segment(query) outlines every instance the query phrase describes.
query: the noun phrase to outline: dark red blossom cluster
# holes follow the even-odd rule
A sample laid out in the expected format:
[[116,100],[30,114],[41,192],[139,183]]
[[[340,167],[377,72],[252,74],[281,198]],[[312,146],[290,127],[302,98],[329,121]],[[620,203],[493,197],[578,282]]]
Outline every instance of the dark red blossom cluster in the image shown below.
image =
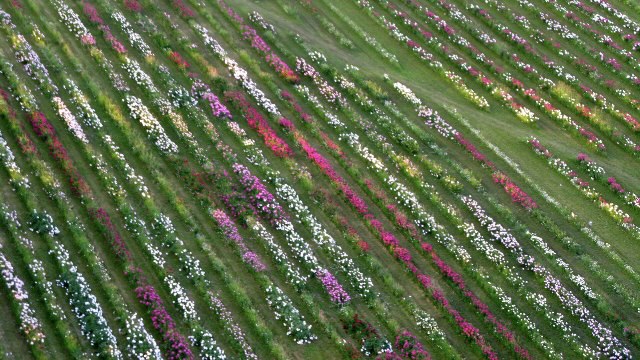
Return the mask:
[[133,259],[122,237],[113,223],[107,211],[102,208],[92,208],[89,212],[92,217],[102,226],[103,233],[110,241],[112,247],[119,258],[128,262],[132,262]]
[[29,115],[29,120],[36,135],[44,140],[47,144],[51,155],[60,165],[67,176],[73,193],[84,198],[92,198],[91,190],[81,174],[75,167],[64,146],[58,137],[53,127],[43,113],[39,112],[34,112]]
[[362,344],[361,350],[365,353],[366,356],[373,356],[389,350],[390,345],[388,342],[372,324],[362,319],[358,313],[356,313],[350,318],[342,320],[343,328],[345,331],[358,339],[358,343]]
[[224,93],[225,100],[232,104],[242,111],[250,127],[257,131],[264,141],[267,146],[273,151],[276,156],[284,158],[292,156],[292,151],[287,143],[277,135],[257,109],[254,108],[241,92],[237,91],[228,91]]

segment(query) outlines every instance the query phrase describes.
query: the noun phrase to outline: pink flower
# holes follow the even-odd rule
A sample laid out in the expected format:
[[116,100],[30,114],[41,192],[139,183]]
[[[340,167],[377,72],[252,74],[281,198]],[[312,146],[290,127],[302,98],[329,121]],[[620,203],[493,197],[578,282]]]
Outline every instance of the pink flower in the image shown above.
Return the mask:
[[337,280],[327,269],[322,269],[318,271],[317,270],[316,275],[323,285],[327,291],[330,296],[332,302],[341,305],[345,304],[351,300],[351,298],[348,294],[342,287]]
[[81,42],[85,45],[95,45],[96,43],[95,39],[92,35],[88,34],[86,34],[81,36]]

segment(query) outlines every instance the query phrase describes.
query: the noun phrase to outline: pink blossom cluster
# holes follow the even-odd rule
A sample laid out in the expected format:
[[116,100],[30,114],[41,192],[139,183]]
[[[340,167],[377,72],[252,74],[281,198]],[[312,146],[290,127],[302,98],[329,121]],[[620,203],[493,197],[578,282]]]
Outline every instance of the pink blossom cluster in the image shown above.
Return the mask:
[[172,4],[173,4],[174,8],[180,12],[180,16],[187,18],[191,18],[195,16],[195,12],[182,0],[173,0]]
[[219,209],[215,209],[212,213],[213,218],[215,219],[225,236],[236,244],[241,251],[243,260],[252,267],[255,271],[262,271],[266,269],[266,267],[262,262],[257,254],[249,250],[232,219],[223,211]]
[[280,94],[282,98],[283,98],[291,104],[300,117],[301,118],[306,122],[310,123],[314,121],[310,114],[306,113],[291,94],[287,91],[285,90],[281,90]]
[[583,127],[582,126],[579,130],[580,135],[581,135],[586,138],[589,142],[596,145],[599,150],[604,150],[607,148],[606,147],[602,141],[592,131],[588,130]]
[[288,216],[272,194],[266,187],[259,178],[253,175],[247,167],[236,162],[232,167],[235,174],[239,175],[239,180],[249,198],[250,202],[258,212],[261,215],[269,221],[275,223],[282,221],[288,221]]
[[317,279],[319,279],[327,291],[331,298],[331,301],[337,304],[341,305],[345,304],[351,300],[351,298],[347,292],[343,288],[332,273],[325,269],[321,269],[316,272]]
[[[83,4],[83,11],[85,15],[89,18],[89,21],[97,25],[99,29],[103,34],[105,40],[109,42],[114,50],[119,54],[123,54],[127,52],[126,48],[112,33],[108,25],[105,25],[103,20],[100,16],[96,8],[89,2],[85,1]],[[94,39],[91,45],[95,45],[95,39]]]
[[202,98],[209,103],[211,109],[214,116],[219,118],[225,117],[231,119],[232,116],[229,110],[222,104],[217,96],[211,92],[205,92],[202,96]]
[[187,341],[176,329],[176,324],[164,306],[163,302],[153,286],[149,285],[137,286],[135,290],[138,301],[149,309],[153,327],[161,333],[164,342],[166,346],[165,351],[166,358],[170,360],[189,359],[193,359],[194,357]]
[[636,119],[630,114],[628,113],[624,113],[623,117],[626,122],[632,127],[633,131],[640,132],[640,122]]
[[499,321],[486,304],[475,295],[472,291],[468,289],[461,275],[452,268],[441,259],[437,255],[430,245],[430,247],[422,246],[423,249],[428,249],[434,263],[442,274],[456,284],[463,294],[463,295],[469,299],[476,309],[485,316],[485,320],[494,325],[496,331],[500,334],[509,342],[513,345],[515,351],[521,359],[531,359],[531,357],[526,349],[517,344],[515,336],[503,323]]
[[537,203],[524,191],[520,188],[507,176],[498,171],[493,174],[493,181],[498,184],[503,185],[504,189],[511,197],[513,202],[517,203],[524,207],[525,209],[530,210],[534,209],[538,207]]
[[140,3],[136,0],[124,0],[124,3],[125,7],[131,11],[138,12],[142,11],[142,7]]
[[[553,156],[553,155],[546,147],[541,144],[539,140],[533,138],[528,141],[537,153],[547,158],[549,158]],[[586,156],[585,154],[582,154],[578,155],[578,160],[580,160],[580,155],[582,155]]]
[[456,132],[454,136],[455,140],[467,150],[471,154],[473,158],[487,166],[493,170],[497,169],[496,168],[495,164],[492,162],[482,153],[468,140],[460,133]]
[[395,352],[401,359],[418,360],[427,360],[431,359],[430,355],[421,342],[417,338],[417,337],[407,330],[403,330],[396,337],[394,344],[394,348]]
[[255,271],[260,272],[266,270],[266,267],[257,254],[251,251],[247,251],[242,255],[243,261],[250,265]]
[[615,177],[609,177],[607,180],[608,183],[613,191],[617,193],[621,194],[625,193],[625,189],[616,181]]
[[232,115],[228,109],[211,90],[209,86],[197,78],[193,83],[191,90],[191,95],[197,98],[199,97],[208,102],[214,116],[221,118],[225,117],[231,119]]
[[333,168],[329,161],[320,154],[305,140],[298,135],[297,140],[300,145],[307,155],[307,157],[311,160],[339,187],[341,191],[351,204],[359,213],[364,214],[368,213],[368,208],[364,200],[360,198]]
[[296,71],[299,73],[312,79],[317,86],[319,90],[326,99],[331,103],[338,104],[342,106],[346,106],[346,101],[339,91],[338,91],[325,80],[324,80],[320,74],[311,64],[307,63],[305,59],[297,56],[296,61]]
[[89,210],[91,215],[103,228],[104,235],[111,241],[111,245],[118,257],[128,262],[133,260],[124,240],[113,223],[107,211],[102,208],[94,208]]
[[475,342],[480,348],[483,354],[490,360],[498,360],[498,357],[491,347],[486,341],[478,329],[466,320],[458,311],[454,309],[441,291],[431,287],[432,291],[432,296],[454,319],[463,334],[467,337],[475,341]]
[[281,117],[278,121],[279,125],[286,129],[290,131],[292,131],[295,129],[294,125],[292,121],[284,117]]

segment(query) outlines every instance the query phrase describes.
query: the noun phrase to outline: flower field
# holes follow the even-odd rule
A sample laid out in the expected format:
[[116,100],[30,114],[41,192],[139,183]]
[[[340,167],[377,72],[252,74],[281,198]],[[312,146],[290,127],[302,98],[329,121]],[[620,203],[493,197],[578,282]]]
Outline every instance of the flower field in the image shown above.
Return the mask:
[[0,359],[484,359],[629,359],[640,357],[640,32],[640,7],[635,1],[571,0],[343,0],[9,0],[0,2],[0,234]]

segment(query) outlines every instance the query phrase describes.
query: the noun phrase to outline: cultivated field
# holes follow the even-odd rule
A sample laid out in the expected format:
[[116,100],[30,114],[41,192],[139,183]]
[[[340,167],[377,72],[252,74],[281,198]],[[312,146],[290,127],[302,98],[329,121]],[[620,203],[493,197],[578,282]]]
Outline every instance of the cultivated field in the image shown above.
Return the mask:
[[628,359],[640,356],[640,7],[634,0],[341,0],[0,0],[0,359],[502,359]]

